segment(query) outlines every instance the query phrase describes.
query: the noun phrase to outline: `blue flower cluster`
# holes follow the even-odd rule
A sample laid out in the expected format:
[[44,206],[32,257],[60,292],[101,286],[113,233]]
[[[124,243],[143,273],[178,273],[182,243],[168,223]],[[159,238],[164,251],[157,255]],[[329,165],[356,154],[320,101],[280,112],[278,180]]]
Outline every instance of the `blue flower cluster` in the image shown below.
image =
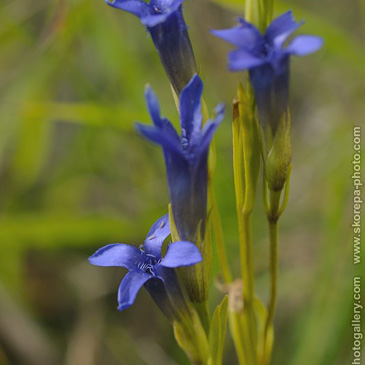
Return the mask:
[[[184,305],[184,297],[173,269],[182,266],[189,266],[199,263],[203,259],[195,243],[200,236],[204,234],[205,223],[207,214],[207,163],[209,146],[215,131],[223,118],[224,108],[222,104],[217,106],[215,119],[207,121],[202,128],[203,119],[201,108],[201,99],[203,88],[203,84],[199,76],[195,75],[181,92],[180,101],[181,135],[180,137],[169,120],[161,116],[159,102],[151,87],[146,88],[145,96],[150,115],[154,125],[150,126],[136,123],[137,130],[148,139],[162,146],[164,153],[167,171],[170,199],[174,221],[181,241],[171,243],[168,247],[166,255],[162,258],[161,251],[164,240],[170,235],[170,228],[168,214],[161,218],[152,226],[143,246],[139,248],[124,244],[111,244],[100,249],[89,259],[90,263],[100,266],[121,266],[130,270],[123,280],[120,286],[118,295],[119,311],[127,308],[133,303],[140,288],[144,286],[161,309],[168,317],[176,316],[177,307],[181,309]],[[167,299],[172,295],[174,300]]]
[[[161,255],[164,242],[171,233],[168,214],[153,224],[143,245],[138,248],[127,244],[110,244],[100,249],[88,259],[91,264],[101,266],[120,266],[130,270],[120,284],[118,295],[118,309],[123,310],[132,305],[139,290],[144,286],[166,316],[172,320],[176,319],[185,308],[189,312],[189,296],[194,305],[206,301],[207,297],[203,295],[204,300],[194,301],[189,290],[192,279],[201,282],[196,288],[208,287],[210,264],[198,266],[199,270],[181,274],[183,285],[174,269],[198,264],[205,260],[200,251],[198,241],[204,239],[207,223],[208,155],[212,138],[224,115],[224,105],[216,106],[214,118],[203,123],[202,104],[203,82],[197,74],[196,62],[183,15],[182,0],[114,0],[106,4],[136,15],[149,32],[179,103],[181,134],[177,132],[170,121],[161,115],[159,102],[151,87],[146,88],[145,97],[153,125],[136,124],[137,131],[151,141],[161,146],[164,153],[172,215],[170,219],[174,222],[180,240],[167,245],[166,255]],[[289,94],[289,64],[291,55],[303,56],[314,52],[322,46],[322,39],[314,36],[298,36],[285,46],[289,36],[303,23],[297,23],[290,11],[275,19],[262,35],[255,26],[240,18],[238,26],[230,29],[212,31],[212,33],[238,47],[229,54],[228,60],[230,71],[248,70],[256,101],[261,124],[269,127],[274,135],[287,111]],[[285,162],[281,155],[283,148],[279,148],[279,156],[272,154],[284,164],[285,173],[291,158],[291,150]],[[205,316],[199,313],[200,319]]]

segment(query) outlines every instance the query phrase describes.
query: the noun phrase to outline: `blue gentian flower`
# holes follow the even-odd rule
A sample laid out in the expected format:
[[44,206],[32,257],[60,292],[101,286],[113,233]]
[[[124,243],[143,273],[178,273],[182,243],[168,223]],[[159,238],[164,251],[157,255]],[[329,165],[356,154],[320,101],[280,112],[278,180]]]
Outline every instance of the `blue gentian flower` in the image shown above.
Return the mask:
[[289,60],[291,55],[304,56],[313,53],[321,47],[323,42],[322,38],[316,36],[302,35],[295,37],[286,48],[284,44],[290,35],[304,23],[296,22],[290,10],[272,21],[263,35],[255,26],[240,18],[239,25],[229,29],[211,31],[214,34],[239,48],[230,53],[228,58],[230,71],[238,71],[249,70],[250,80],[254,90],[261,122],[265,125],[270,125],[274,134],[282,117],[287,110],[289,93]]
[[182,7],[183,0],[150,0],[148,3],[141,0],[115,0],[110,2],[106,0],[107,4],[111,6],[131,13],[137,16],[150,33],[155,46],[157,50],[163,66],[172,86],[178,95],[191,78],[197,71],[195,59],[188,33],[187,27],[183,16]]
[[151,228],[143,245],[139,248],[126,244],[110,244],[98,250],[89,258],[89,262],[94,265],[101,266],[120,266],[128,269],[129,271],[122,281],[119,288],[118,295],[118,309],[121,311],[129,307],[134,303],[137,294],[143,285],[147,289],[162,311],[169,317],[174,317],[184,304],[184,296],[182,292],[176,275],[173,268],[193,265],[202,261],[202,257],[197,247],[193,243],[185,241],[178,241],[168,245],[166,256],[162,257],[161,252],[162,246],[164,241],[170,233],[169,218],[168,214],[156,221]]
[[176,131],[169,120],[160,116],[160,109],[157,97],[150,87],[146,88],[145,95],[148,107],[154,126],[149,126],[140,124],[136,125],[138,131],[150,140],[162,146],[164,153],[167,172],[170,199],[173,216],[179,235],[181,239],[196,242],[198,235],[198,226],[203,234],[207,212],[207,161],[210,142],[216,129],[223,118],[224,110],[223,104],[215,109],[216,115],[214,119],[206,122],[202,128],[203,117],[201,110],[201,99],[203,88],[203,84],[199,76],[195,75],[183,90],[180,96],[181,137]]

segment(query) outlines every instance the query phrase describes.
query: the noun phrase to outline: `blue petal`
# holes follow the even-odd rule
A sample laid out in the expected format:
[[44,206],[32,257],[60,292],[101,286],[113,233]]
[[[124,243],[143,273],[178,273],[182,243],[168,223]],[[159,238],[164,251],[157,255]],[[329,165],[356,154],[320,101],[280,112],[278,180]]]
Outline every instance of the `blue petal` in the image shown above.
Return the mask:
[[201,98],[203,90],[203,85],[202,81],[198,75],[194,75],[192,78],[182,91],[180,97],[180,113],[182,134],[182,138],[186,138],[189,146],[192,146],[196,144],[200,137],[201,132],[202,118],[203,120],[201,109]]
[[118,294],[118,310],[122,311],[131,306],[134,302],[137,294],[142,286],[149,280],[154,277],[150,274],[139,270],[133,270],[128,273],[123,279],[119,287]]
[[158,99],[156,95],[151,87],[147,85],[145,89],[145,97],[149,113],[153,122],[156,127],[161,130],[162,134],[166,135],[168,138],[170,137],[174,140],[172,141],[174,145],[178,145],[180,140],[179,136],[169,120],[163,116],[161,119],[160,112],[160,107]]
[[202,151],[207,150],[215,132],[219,125],[223,120],[224,116],[224,108],[225,110],[224,104],[220,104],[215,108],[216,115],[213,121],[208,121],[205,125],[202,133],[203,135],[200,146],[199,147],[200,151]]
[[241,71],[262,65],[266,62],[265,59],[257,57],[252,54],[241,48],[242,49],[235,50],[231,52],[230,53],[228,57],[229,69],[232,71]]
[[219,103],[214,109],[214,113],[215,115],[213,121],[218,124],[222,122],[224,118],[225,107],[224,103]]
[[173,140],[174,144],[179,145],[180,145],[180,137],[170,121],[166,118],[163,117],[161,120],[162,127],[161,128],[164,134],[169,135],[169,137]]
[[145,243],[145,249],[147,254],[151,254],[157,258],[161,258],[161,248],[164,241],[170,234],[169,214],[167,214],[157,220],[152,226],[146,238]]
[[243,19],[239,18],[240,25],[234,27],[229,29],[217,30],[212,30],[211,33],[216,36],[238,47],[244,48],[248,50],[253,50],[259,48],[263,45],[263,37],[255,26],[247,22]]
[[145,90],[145,97],[149,113],[151,117],[153,122],[156,126],[160,127],[162,126],[161,122],[160,111],[160,107],[158,99],[155,93],[152,88],[148,85],[146,85]]
[[138,123],[135,123],[135,126],[138,132],[144,136],[151,141],[160,145],[164,148],[179,155],[182,155],[182,151],[180,150],[180,146],[176,143],[176,139],[172,137],[169,133],[165,133],[161,130],[153,126],[149,126]]
[[148,15],[142,18],[141,20],[142,24],[146,26],[148,28],[152,28],[166,21],[167,18],[173,14],[171,13],[166,13],[164,14]]
[[298,56],[304,56],[315,52],[321,48],[323,44],[323,40],[321,37],[306,35],[302,35],[294,38],[287,48],[286,47],[285,51]]
[[158,264],[155,267],[156,276],[145,284],[145,287],[158,306],[169,319],[181,318],[181,312],[187,313],[189,310],[187,306],[186,298],[181,288],[177,274],[174,269],[164,267]]
[[104,1],[109,5],[115,8],[117,8],[126,11],[135,15],[140,18],[145,17],[152,13],[152,8],[146,2],[139,0],[115,0],[111,2],[108,1],[108,0]]
[[[146,282],[144,286],[147,291],[160,309],[168,319],[173,320],[174,316],[176,318],[174,307],[171,302],[165,286],[164,281],[160,276],[155,276],[157,277],[152,278]],[[172,269],[169,270],[173,271]]]
[[89,258],[89,262],[94,265],[99,266],[119,266],[124,267],[130,270],[134,269],[136,266],[136,262],[138,262],[144,254],[137,248],[133,246],[126,244],[110,244],[101,248],[97,251]]
[[150,2],[151,6],[155,7],[161,11],[164,12],[170,11],[175,9],[182,4],[185,0],[172,0],[174,1],[168,0],[150,0]]
[[178,0],[171,2],[157,1],[155,0],[150,2],[151,9],[155,9],[159,10],[142,18],[141,20],[144,25],[149,28],[152,28],[164,22],[173,14],[178,11],[179,8],[184,0]]
[[167,252],[165,256],[160,263],[160,265],[166,267],[170,268],[174,268],[184,266],[190,266],[198,263],[202,261],[202,257],[196,245],[190,242],[184,241],[178,241],[169,245]]
[[298,28],[303,24],[303,20],[297,24],[291,10],[274,19],[266,30],[264,37],[268,42],[270,44],[272,44],[278,47],[282,47],[286,39]]

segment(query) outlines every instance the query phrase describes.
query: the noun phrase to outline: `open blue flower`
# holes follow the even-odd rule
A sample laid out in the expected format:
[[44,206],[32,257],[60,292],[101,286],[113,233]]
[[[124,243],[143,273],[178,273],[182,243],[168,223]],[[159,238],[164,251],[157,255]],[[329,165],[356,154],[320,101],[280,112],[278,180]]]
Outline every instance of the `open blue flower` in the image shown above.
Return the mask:
[[[101,248],[97,251],[89,258],[89,262],[94,265],[101,266],[120,266],[128,269],[129,271],[122,281],[119,288],[118,295],[118,309],[121,311],[131,306],[134,302],[137,294],[141,287],[145,286],[155,301],[166,314],[171,317],[174,311],[173,307],[179,302],[183,303],[183,295],[180,289],[177,277],[173,269],[174,268],[193,265],[202,261],[202,257],[198,249],[193,243],[185,241],[179,241],[169,244],[166,255],[162,258],[161,251],[164,240],[170,235],[169,217],[166,215],[156,221],[151,228],[147,236],[144,244],[139,248],[126,244],[111,244]],[[170,296],[174,300],[175,304],[171,304]]]
[[265,125],[270,124],[274,134],[282,116],[287,111],[289,92],[289,60],[291,55],[304,56],[316,51],[321,47],[323,42],[322,38],[316,36],[302,35],[295,37],[286,48],[284,44],[290,35],[304,23],[296,22],[290,10],[272,21],[263,35],[259,31],[256,27],[240,18],[239,25],[229,29],[212,31],[213,34],[238,47],[228,55],[229,70],[236,71],[249,70],[250,80],[254,90],[261,122]]
[[170,121],[160,115],[160,109],[157,97],[150,87],[146,88],[145,95],[148,107],[154,126],[149,126],[140,124],[136,125],[138,131],[150,140],[162,146],[164,153],[167,172],[170,199],[174,220],[181,239],[196,242],[199,225],[203,234],[207,211],[207,161],[210,142],[216,129],[223,118],[224,110],[223,104],[215,109],[216,115],[214,119],[206,122],[202,128],[203,117],[201,110],[201,99],[203,88],[203,84],[199,76],[195,75],[183,90],[180,97],[181,138],[177,133]]
[[184,0],[150,0],[148,3],[141,0],[118,0],[110,1],[106,0],[106,3],[111,6],[131,13],[137,16],[150,33],[155,46],[159,54],[160,58],[171,84],[178,95],[191,78],[197,71],[195,59],[182,11],[182,4]]

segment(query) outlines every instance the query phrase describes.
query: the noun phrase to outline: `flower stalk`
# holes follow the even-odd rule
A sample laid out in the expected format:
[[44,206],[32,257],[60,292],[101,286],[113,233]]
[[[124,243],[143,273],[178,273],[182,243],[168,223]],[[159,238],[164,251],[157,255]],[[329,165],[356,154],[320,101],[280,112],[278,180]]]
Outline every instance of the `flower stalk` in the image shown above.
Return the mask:
[[244,328],[246,348],[245,358],[247,362],[253,365],[257,363],[257,355],[256,351],[257,343],[257,331],[256,318],[254,310],[254,266],[252,240],[252,229],[251,216],[255,204],[260,166],[259,139],[256,122],[254,116],[254,104],[244,89],[241,83],[238,89],[238,100],[235,101],[233,108],[233,159],[234,175],[239,233],[241,266],[243,285],[243,315],[241,324]]
[[[260,365],[270,364],[272,344],[268,345],[268,340],[269,332],[273,325],[273,321],[275,313],[277,299],[278,277],[278,223],[280,217],[286,208],[288,202],[291,166],[291,164],[288,169],[288,173],[286,179],[284,188],[278,191],[272,190],[268,187],[268,182],[264,179],[263,188],[263,196],[269,229],[270,249],[270,291],[266,322],[265,323],[263,346],[263,352],[261,358]],[[283,198],[281,203],[282,192],[284,193]]]
[[225,283],[231,283],[233,279],[231,271],[228,260],[224,238],[222,225],[214,189],[213,184],[208,181],[208,194],[211,210],[211,220],[213,229],[213,233],[215,241],[216,246],[219,265],[222,275],[223,279]]

